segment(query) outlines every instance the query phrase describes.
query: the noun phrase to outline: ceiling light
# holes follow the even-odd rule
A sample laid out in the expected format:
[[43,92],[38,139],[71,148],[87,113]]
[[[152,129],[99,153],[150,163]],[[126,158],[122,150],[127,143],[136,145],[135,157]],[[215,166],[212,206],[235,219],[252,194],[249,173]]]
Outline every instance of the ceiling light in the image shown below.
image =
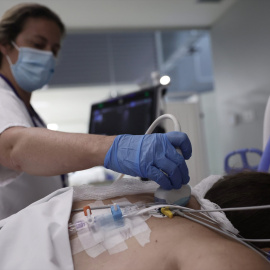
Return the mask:
[[168,85],[169,84],[171,79],[170,78],[169,76],[165,75],[161,77],[160,80],[160,84],[163,85]]

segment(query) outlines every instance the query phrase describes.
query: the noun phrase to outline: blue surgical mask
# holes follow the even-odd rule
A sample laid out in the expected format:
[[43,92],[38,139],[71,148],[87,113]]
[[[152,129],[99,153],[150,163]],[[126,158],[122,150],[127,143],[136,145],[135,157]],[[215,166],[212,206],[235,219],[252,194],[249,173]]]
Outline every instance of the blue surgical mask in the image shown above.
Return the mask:
[[52,52],[45,51],[31,48],[27,47],[19,47],[12,41],[13,46],[19,51],[18,61],[13,65],[8,55],[6,55],[8,61],[13,75],[18,85],[24,90],[28,92],[33,92],[33,91],[41,88],[49,82],[54,72],[56,60]]

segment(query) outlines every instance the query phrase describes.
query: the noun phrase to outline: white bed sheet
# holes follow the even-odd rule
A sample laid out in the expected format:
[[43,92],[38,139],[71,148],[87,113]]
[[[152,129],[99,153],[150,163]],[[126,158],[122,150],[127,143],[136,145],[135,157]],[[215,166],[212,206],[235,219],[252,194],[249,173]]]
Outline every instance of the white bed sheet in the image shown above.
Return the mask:
[[44,198],[34,203],[17,213],[5,219],[0,221],[0,227],[3,227],[0,231],[0,270],[11,270],[15,269],[26,270],[56,270],[61,269],[70,270],[74,269],[73,264],[68,234],[68,222],[70,215],[72,205],[73,189],[70,187],[57,190]]

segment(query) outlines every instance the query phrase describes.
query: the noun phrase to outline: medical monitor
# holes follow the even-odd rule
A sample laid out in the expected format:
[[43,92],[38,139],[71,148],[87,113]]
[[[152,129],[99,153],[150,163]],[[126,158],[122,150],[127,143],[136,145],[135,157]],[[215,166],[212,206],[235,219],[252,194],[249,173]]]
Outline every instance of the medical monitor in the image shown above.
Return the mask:
[[137,91],[98,103],[92,104],[89,127],[89,133],[94,134],[112,135],[127,134],[139,135],[144,134],[151,124],[159,115],[159,106],[161,94],[165,92],[160,86],[156,86]]

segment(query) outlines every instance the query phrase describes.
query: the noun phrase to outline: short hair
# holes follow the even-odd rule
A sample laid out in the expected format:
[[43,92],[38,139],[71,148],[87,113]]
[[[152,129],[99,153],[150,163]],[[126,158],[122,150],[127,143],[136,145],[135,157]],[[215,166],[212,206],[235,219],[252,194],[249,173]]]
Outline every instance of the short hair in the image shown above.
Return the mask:
[[[225,176],[220,180],[206,193],[205,198],[217,204],[222,208],[240,207],[251,206],[270,205],[270,174],[261,172],[243,172]],[[270,232],[269,228],[270,224],[270,209],[262,209],[264,210],[226,211],[225,213],[227,217],[231,222],[235,228],[239,230],[239,233],[242,237],[250,239],[270,239]],[[260,248],[266,247],[270,247],[270,242],[253,242],[253,244]]]
[[[11,44],[11,42],[15,40],[22,30],[27,19],[30,18],[45,18],[54,21],[58,25],[63,36],[64,36],[65,32],[65,27],[59,16],[47,7],[36,3],[23,3],[14,6],[5,12],[0,21],[0,44]],[[0,51],[0,65],[1,67],[3,55]]]

